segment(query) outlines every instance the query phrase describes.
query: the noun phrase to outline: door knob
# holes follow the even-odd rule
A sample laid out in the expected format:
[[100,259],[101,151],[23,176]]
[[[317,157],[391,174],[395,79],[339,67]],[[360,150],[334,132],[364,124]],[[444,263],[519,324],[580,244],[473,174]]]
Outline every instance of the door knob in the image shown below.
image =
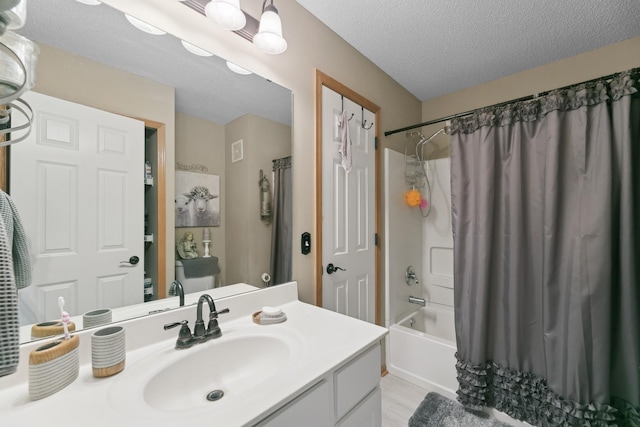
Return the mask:
[[134,265],[138,264],[139,261],[139,257],[137,256],[132,256],[126,261],[121,261],[120,264],[127,264]]
[[337,271],[339,270],[342,271],[346,271],[346,269],[336,266],[335,266],[331,263],[330,262],[327,266],[326,270],[328,274],[332,274]]

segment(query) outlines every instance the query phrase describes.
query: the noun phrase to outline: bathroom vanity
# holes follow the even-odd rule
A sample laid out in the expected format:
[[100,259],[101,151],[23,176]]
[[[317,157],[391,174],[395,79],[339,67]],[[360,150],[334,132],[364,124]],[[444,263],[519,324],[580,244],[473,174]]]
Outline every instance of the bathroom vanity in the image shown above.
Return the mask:
[[[57,393],[38,401],[30,401],[28,389],[29,353],[48,340],[26,344],[21,347],[21,360],[17,373],[0,379],[0,425],[95,426],[131,425],[142,426],[211,425],[230,426],[381,426],[380,379],[380,340],[387,333],[386,329],[298,301],[296,282],[218,299],[214,302],[218,311],[229,308],[231,313],[218,316],[223,336],[180,350],[175,349],[179,328],[165,331],[164,324],[188,320],[192,330],[196,317],[196,306],[189,306],[119,323],[126,331],[126,367],[119,374],[106,378],[93,378],[91,362],[91,336],[99,327],[78,332],[80,340],[80,369],[78,379]],[[254,322],[252,316],[264,306],[280,307],[288,319],[282,323],[261,325]],[[204,303],[203,316],[207,318],[208,308]]]

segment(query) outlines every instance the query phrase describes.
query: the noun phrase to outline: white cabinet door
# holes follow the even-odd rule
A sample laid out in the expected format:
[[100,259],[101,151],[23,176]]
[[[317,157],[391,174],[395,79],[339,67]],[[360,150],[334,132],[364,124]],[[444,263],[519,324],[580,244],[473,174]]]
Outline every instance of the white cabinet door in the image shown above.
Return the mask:
[[[10,168],[10,194],[20,212],[35,258],[32,286],[21,291],[20,310],[24,320],[36,322],[59,318],[58,297],[63,296],[66,302],[65,309],[71,314],[81,314],[99,307],[113,308],[143,302],[144,140],[144,122],[29,91],[24,97],[34,109],[34,121],[32,131],[28,139],[11,147]],[[133,256],[140,257],[136,265],[123,263]]]
[[286,427],[290,426],[319,427],[330,427],[334,425],[332,397],[332,392],[328,382],[323,380],[267,419],[258,424],[256,427]]

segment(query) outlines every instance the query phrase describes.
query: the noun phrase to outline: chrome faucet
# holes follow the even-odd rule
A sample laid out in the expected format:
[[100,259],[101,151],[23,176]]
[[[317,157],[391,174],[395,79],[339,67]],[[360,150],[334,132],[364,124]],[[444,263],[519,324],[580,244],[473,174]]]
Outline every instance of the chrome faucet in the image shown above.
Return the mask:
[[[229,313],[230,309],[226,308],[217,312],[213,298],[207,294],[200,295],[197,305],[197,318],[192,335],[188,325],[188,321],[185,320],[164,325],[164,329],[167,330],[181,325],[181,327],[175,348],[180,349],[188,348],[196,344],[220,337],[222,333],[217,320],[219,314]],[[209,309],[209,321],[206,330],[205,329],[202,314],[202,309],[204,302],[207,302]]]
[[414,284],[416,285],[419,284],[419,281],[416,273],[414,269],[413,270],[413,266],[409,265],[406,270],[405,273],[405,283],[410,286]]
[[181,307],[184,306],[185,302],[184,289],[182,284],[178,280],[174,280],[171,285],[168,294],[174,296],[179,296],[179,304]]
[[412,296],[409,296],[408,301],[411,303],[421,305],[419,306],[424,307],[426,303],[424,298],[420,298]]

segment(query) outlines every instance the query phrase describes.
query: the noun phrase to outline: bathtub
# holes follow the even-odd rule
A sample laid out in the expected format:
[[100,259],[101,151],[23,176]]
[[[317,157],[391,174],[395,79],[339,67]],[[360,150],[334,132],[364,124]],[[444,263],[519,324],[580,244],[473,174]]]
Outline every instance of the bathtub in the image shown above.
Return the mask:
[[[458,385],[456,376],[455,357],[456,348],[454,310],[449,306],[427,302],[424,307],[404,317],[389,327],[389,337],[387,351],[387,368],[389,373],[419,386],[429,391],[433,391],[456,401],[456,392]],[[528,423],[516,420],[507,415],[492,408],[485,408],[484,412],[501,421],[516,427],[533,427]]]
[[456,399],[457,382],[455,365],[456,361],[455,356],[456,349],[455,336],[454,311],[452,307],[427,302],[425,306],[401,319],[397,323],[390,326],[387,368],[389,373],[413,383],[430,391],[434,391],[452,399]]

